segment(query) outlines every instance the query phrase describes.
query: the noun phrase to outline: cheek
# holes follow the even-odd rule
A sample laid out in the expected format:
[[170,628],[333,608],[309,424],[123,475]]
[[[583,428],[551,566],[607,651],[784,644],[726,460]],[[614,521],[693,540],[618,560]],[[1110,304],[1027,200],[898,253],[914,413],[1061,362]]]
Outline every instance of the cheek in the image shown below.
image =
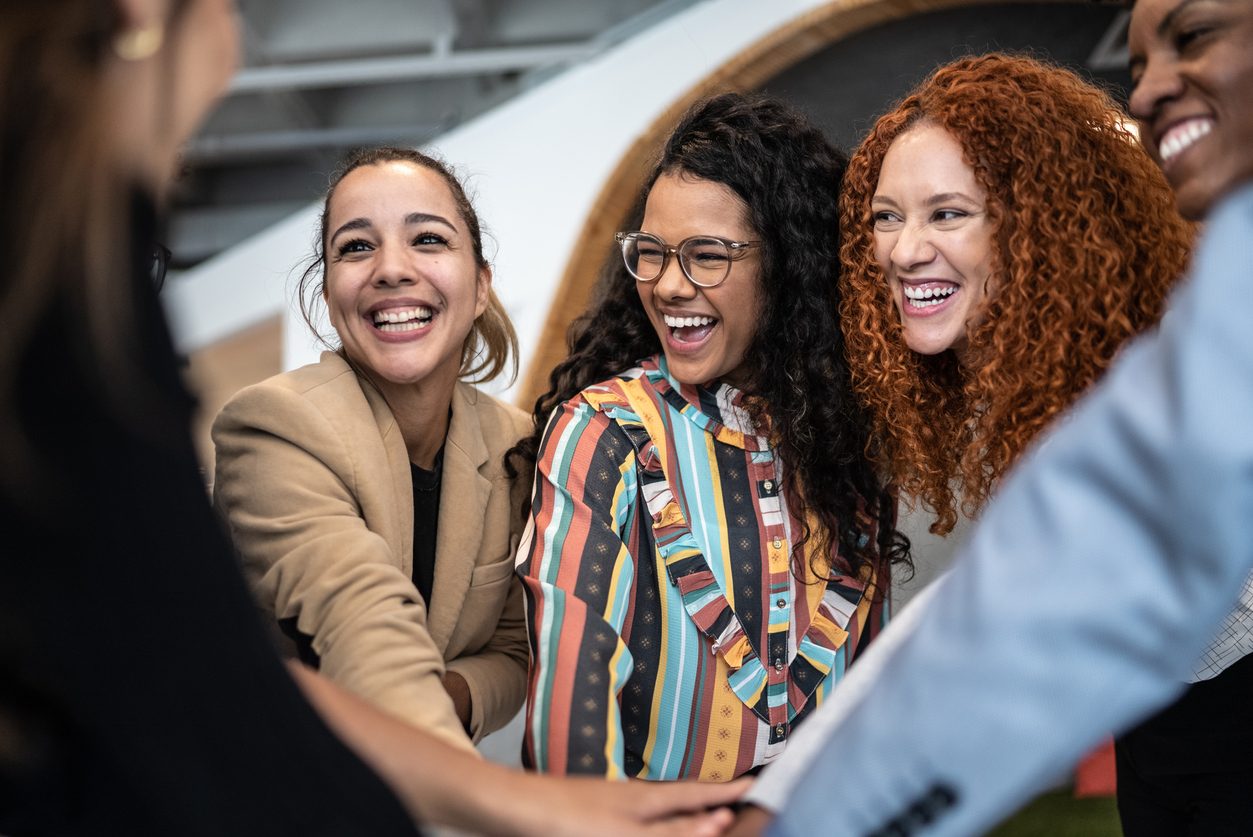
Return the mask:
[[889,236],[882,234],[876,233],[873,238],[873,255],[876,262],[885,274],[889,274],[890,263],[890,257],[893,241]]

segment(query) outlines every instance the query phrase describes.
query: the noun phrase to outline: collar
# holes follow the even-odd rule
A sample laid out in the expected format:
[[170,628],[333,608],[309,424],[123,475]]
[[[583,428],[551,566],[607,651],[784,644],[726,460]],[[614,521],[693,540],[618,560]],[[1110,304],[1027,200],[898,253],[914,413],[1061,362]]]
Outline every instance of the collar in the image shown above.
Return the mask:
[[723,442],[750,451],[765,451],[771,449],[768,437],[769,426],[755,427],[746,408],[746,394],[730,384],[720,381],[697,385],[683,383],[674,378],[668,368],[664,355],[656,355],[641,361],[640,366],[649,382],[669,405],[703,430]]

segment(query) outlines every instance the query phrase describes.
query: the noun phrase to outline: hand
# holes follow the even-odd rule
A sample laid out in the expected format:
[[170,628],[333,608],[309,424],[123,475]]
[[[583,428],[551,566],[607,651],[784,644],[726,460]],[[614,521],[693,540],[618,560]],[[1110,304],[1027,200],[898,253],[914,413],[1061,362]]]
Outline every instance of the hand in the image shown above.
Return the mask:
[[463,728],[469,735],[471,723],[471,717],[472,697],[466,680],[458,673],[451,671],[446,671],[442,679],[443,687],[452,700],[455,710]]
[[591,834],[630,837],[649,835],[696,835],[700,837],[719,837],[734,821],[734,814],[725,806],[737,801],[752,783],[747,779],[725,784],[690,782],[607,781],[599,778],[564,778],[511,773],[509,779],[520,780],[515,790],[519,798],[498,809],[502,823],[482,823],[486,830],[495,834],[500,827],[515,835],[554,835],[558,837]]
[[749,804],[744,806],[737,815],[734,825],[725,833],[727,837],[760,837],[774,820],[774,814],[758,806]]

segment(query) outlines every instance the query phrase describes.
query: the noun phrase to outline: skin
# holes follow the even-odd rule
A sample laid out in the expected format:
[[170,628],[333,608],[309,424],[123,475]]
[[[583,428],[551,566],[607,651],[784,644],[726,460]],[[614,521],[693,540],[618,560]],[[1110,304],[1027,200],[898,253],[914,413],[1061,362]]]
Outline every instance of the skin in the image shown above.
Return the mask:
[[[460,373],[463,346],[477,317],[486,310],[492,272],[477,265],[471,237],[447,183],[436,173],[410,162],[394,161],[357,168],[344,177],[333,192],[328,211],[327,270],[324,294],[330,319],[348,356],[381,390],[398,421],[413,463],[430,469],[447,433],[451,398]],[[413,319],[405,324],[376,324],[377,316],[404,317],[417,312],[431,319]]]
[[[742,367],[745,353],[755,335],[760,307],[760,262],[756,248],[751,248],[733,262],[727,279],[715,288],[702,288],[689,281],[673,255],[661,276],[649,283],[636,282],[641,303],[660,339],[670,371],[681,382],[693,385],[722,380],[738,387],[743,382]],[[642,228],[673,245],[691,236],[715,236],[735,241],[755,241],[758,237],[747,221],[747,206],[728,186],[680,173],[659,176],[647,199]],[[711,317],[712,325],[680,329],[670,328],[664,317]]]
[[[724,785],[613,783],[596,780],[576,781],[529,775],[494,765],[458,750],[371,707],[315,673],[293,667],[292,675],[326,721],[387,783],[415,817],[475,833],[538,835],[592,833],[619,835],[720,834],[733,820],[729,811],[717,807],[734,802],[745,789],[744,783]],[[169,0],[114,0],[121,31],[157,24],[165,27],[164,45],[153,56],[133,62],[110,57],[102,67],[101,104],[113,116],[107,141],[121,169],[163,192],[175,172],[179,149],[195,130],[226,87],[240,52],[235,6],[228,0],[191,0],[178,21],[171,21]],[[402,279],[379,280],[384,289],[408,280]]]
[[1128,106],[1139,124],[1141,139],[1175,191],[1181,214],[1196,221],[1204,217],[1220,198],[1238,184],[1253,179],[1253,107],[1249,106],[1253,88],[1253,5],[1246,0],[1139,0],[1134,8],[1128,33],[1133,87]]
[[[949,132],[935,124],[922,123],[896,138],[886,153],[873,199],[875,256],[888,281],[909,349],[929,356],[953,349],[960,359],[967,346],[967,328],[977,324],[986,299],[994,262],[993,226],[987,212],[986,194],[963,157],[961,146]],[[906,294],[929,294],[932,299],[912,300]]]

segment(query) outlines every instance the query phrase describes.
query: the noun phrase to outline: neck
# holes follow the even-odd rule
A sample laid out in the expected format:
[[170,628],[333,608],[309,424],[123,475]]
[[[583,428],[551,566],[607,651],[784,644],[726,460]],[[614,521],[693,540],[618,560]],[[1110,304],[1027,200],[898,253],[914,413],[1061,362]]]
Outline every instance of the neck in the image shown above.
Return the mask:
[[457,382],[457,376],[437,372],[413,384],[396,384],[381,381],[379,387],[396,420],[407,450],[410,461],[420,467],[429,470],[433,468],[437,454],[444,444],[449,428],[452,398]]

